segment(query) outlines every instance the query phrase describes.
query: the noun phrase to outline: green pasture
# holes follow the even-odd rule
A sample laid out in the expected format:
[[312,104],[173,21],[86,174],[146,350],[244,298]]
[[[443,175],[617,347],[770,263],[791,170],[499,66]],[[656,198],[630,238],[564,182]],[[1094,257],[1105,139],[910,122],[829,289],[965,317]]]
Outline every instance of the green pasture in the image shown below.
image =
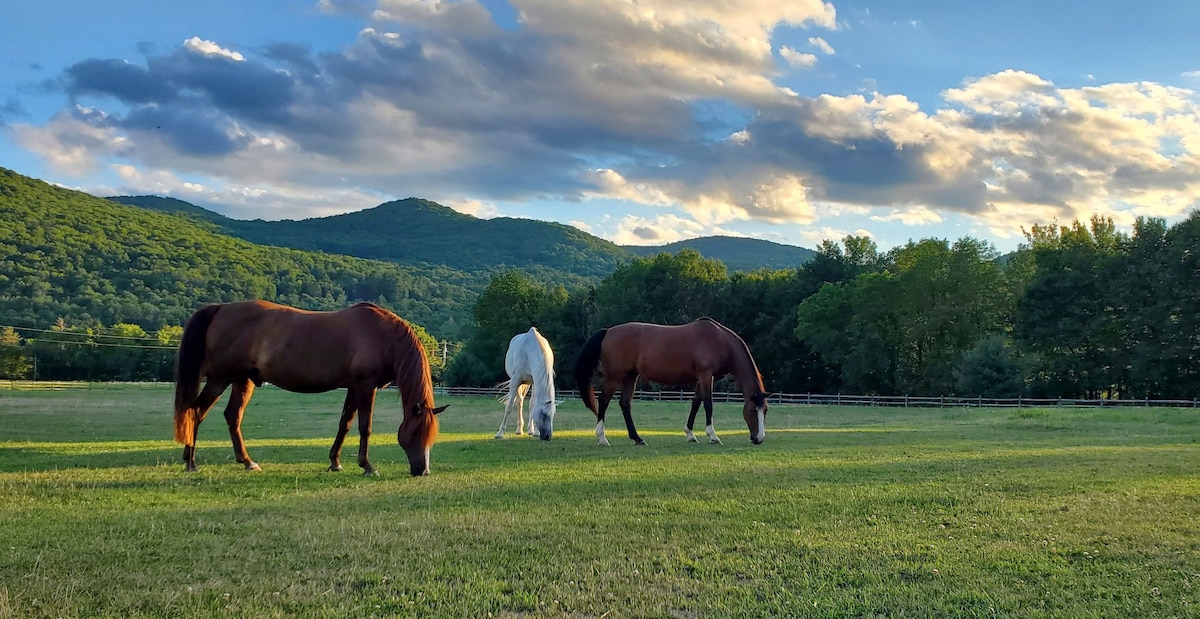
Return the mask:
[[343,393],[299,395],[261,388],[246,413],[244,429],[251,455],[264,469],[251,474],[235,463],[219,407],[201,429],[197,474],[186,474],[170,428],[170,386],[135,386],[55,391],[0,390],[0,617],[35,617],[1197,617],[1200,610],[1200,411],[1189,409],[915,409],[771,406],[766,444],[752,447],[737,405],[717,404],[716,424],[724,445],[683,442],[687,403],[634,402],[634,415],[648,447],[631,445],[615,406],[608,425],[612,448],[597,447],[591,414],[576,400],[562,404],[550,443],[516,436],[493,440],[502,406],[485,398],[449,398],[429,477],[411,479],[395,434],[400,409],[394,391],[380,394],[371,454],[380,476],[365,479],[353,464],[357,434],[347,439],[343,474],[324,472]]

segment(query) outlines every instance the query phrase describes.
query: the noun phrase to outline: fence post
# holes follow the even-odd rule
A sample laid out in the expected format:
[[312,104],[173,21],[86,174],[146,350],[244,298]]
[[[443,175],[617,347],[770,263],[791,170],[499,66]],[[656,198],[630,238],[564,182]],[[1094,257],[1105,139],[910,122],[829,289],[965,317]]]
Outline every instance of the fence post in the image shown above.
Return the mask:
[[836,404],[840,406],[842,404],[841,399],[841,395],[840,390],[839,393],[837,395]]
[[909,405],[909,397],[907,393],[904,396],[904,406],[906,409]]
[[945,407],[944,406],[944,395],[940,395],[942,396],[939,396],[939,408]]
[[1022,400],[1022,396],[1019,395],[1017,399],[1018,400],[1017,404],[1019,409],[1023,407]]

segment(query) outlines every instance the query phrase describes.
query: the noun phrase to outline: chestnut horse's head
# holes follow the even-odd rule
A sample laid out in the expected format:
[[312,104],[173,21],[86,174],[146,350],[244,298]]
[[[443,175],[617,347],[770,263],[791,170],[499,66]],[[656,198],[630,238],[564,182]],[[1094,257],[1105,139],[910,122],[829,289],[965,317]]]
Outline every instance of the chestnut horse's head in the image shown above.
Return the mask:
[[743,415],[749,429],[751,442],[756,445],[765,442],[765,419],[768,408],[767,399],[773,394],[756,391],[746,399],[744,404]]
[[404,415],[397,434],[398,443],[404,450],[409,460],[411,476],[429,475],[430,451],[438,433],[439,424],[436,415],[447,408],[447,406],[432,408],[425,401],[405,408]]

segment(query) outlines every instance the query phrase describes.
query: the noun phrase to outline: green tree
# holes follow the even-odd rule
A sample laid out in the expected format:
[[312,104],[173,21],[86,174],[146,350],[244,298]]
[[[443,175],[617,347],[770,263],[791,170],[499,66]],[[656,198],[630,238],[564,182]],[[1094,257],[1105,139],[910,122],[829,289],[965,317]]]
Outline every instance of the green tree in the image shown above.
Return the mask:
[[0,331],[0,377],[11,379],[19,379],[26,378],[31,367],[30,361],[21,345],[21,339],[15,330],[11,327],[3,327]]
[[1015,340],[1021,349],[1038,360],[1037,380],[1032,387],[1035,395],[1077,397],[1098,397],[1104,394],[1120,393],[1127,376],[1120,339],[1121,326],[1111,285],[1117,275],[1120,255],[1128,240],[1117,233],[1111,219],[1093,216],[1089,227],[1077,221],[1069,226],[1037,228],[1027,235],[1028,247],[1032,248],[1036,270],[1017,306],[1013,322]]
[[620,266],[596,287],[597,327],[606,327],[630,321],[640,321],[661,324],[682,324],[703,316],[710,316],[719,320],[723,312],[721,307],[728,281],[727,270],[722,262],[704,258],[693,249],[685,249],[674,255],[664,252],[648,258],[639,258]]

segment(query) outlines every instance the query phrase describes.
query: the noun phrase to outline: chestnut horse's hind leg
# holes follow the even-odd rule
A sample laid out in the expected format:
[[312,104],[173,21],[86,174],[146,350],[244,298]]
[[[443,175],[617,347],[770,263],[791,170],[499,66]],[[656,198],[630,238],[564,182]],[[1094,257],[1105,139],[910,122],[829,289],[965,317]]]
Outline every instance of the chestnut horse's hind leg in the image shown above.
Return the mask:
[[343,468],[340,463],[340,452],[345,438],[349,431],[350,425],[355,415],[357,408],[356,394],[354,389],[348,389],[345,398],[336,436],[333,444],[329,453],[330,465],[327,471],[336,472],[341,472]]
[[251,471],[261,470],[258,464],[252,461],[246,450],[240,427],[246,406],[253,394],[256,385],[247,377],[234,382],[230,398],[225,409],[224,414],[229,430],[235,457],[238,462],[244,465],[246,470]]
[[195,462],[196,439],[199,426],[224,390],[229,386],[229,382],[209,379],[200,393],[192,403],[192,408],[197,412],[193,418],[192,439],[191,444],[184,445],[183,458],[185,462],[185,471],[194,472],[198,469]]
[[621,397],[619,403],[623,414],[629,437],[637,446],[644,446],[645,442],[637,433],[631,414],[631,404],[636,388],[638,376],[634,374],[622,381],[621,388]]

